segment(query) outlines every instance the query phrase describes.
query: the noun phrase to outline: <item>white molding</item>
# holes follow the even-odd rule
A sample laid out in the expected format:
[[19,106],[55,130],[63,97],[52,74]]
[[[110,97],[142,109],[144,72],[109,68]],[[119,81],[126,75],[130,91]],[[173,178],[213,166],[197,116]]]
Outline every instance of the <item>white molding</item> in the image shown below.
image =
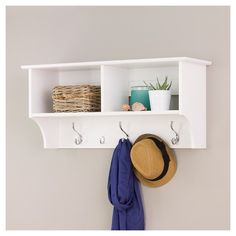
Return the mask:
[[211,62],[206,60],[202,60],[188,57],[174,57],[172,58],[161,58],[141,59],[120,60],[104,61],[84,62],[61,63],[53,64],[30,65],[24,65],[20,67],[23,69],[68,69],[68,70],[77,68],[82,67],[84,67],[90,69],[97,69],[102,65],[106,65],[110,66],[115,65],[132,65],[132,64],[136,65],[140,64],[141,65],[144,63],[152,63],[161,64],[159,65],[165,64],[167,65],[172,63],[176,63],[176,66],[179,61],[191,62],[206,65],[211,65]]

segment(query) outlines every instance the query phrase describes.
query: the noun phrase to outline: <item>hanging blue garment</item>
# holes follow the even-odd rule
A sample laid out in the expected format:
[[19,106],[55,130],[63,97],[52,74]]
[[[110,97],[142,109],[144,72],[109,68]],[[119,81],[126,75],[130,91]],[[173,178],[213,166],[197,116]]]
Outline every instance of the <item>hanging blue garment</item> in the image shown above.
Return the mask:
[[128,139],[120,139],[118,144],[113,153],[110,169],[108,183],[108,194],[109,200],[114,207],[113,211],[112,224],[112,230],[144,230],[144,215],[142,202],[139,188],[139,184],[134,174],[132,169],[132,165],[130,157],[131,144]]

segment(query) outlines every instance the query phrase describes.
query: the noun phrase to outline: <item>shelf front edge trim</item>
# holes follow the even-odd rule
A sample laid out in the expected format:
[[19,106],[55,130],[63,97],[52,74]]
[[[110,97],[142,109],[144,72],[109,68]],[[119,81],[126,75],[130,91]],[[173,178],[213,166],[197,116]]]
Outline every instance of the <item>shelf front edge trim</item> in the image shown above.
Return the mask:
[[29,114],[30,119],[31,118],[36,117],[55,117],[53,118],[59,117],[63,118],[64,117],[77,117],[96,116],[149,116],[168,115],[181,115],[181,113],[177,110],[167,110],[169,111],[159,112],[153,112],[149,111],[145,112],[139,111],[141,112],[124,112],[120,111],[114,112],[91,112],[69,113],[33,113]]
[[213,63],[211,62],[206,60],[202,60],[188,57],[175,57],[171,58],[161,58],[141,59],[133,59],[121,60],[101,61],[81,62],[64,63],[50,64],[27,65],[25,65],[21,66],[22,69],[55,69],[71,67],[71,68],[91,66],[96,66],[98,67],[102,65],[120,65],[125,64],[146,63],[156,62],[157,63],[166,63],[177,62],[175,63],[182,61],[190,62],[199,64],[210,65]]

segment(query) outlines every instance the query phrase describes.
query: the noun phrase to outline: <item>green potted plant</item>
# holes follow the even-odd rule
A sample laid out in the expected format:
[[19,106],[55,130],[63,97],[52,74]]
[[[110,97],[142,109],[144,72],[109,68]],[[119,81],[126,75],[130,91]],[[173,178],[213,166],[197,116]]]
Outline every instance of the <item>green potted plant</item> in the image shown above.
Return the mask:
[[157,77],[157,81],[156,85],[155,85],[151,83],[147,83],[144,81],[145,84],[149,90],[149,97],[151,108],[152,111],[156,111],[158,112],[162,111],[169,110],[171,96],[171,92],[170,89],[172,84],[172,80],[169,84],[168,80],[168,76],[166,76],[164,82],[162,83],[160,83]]

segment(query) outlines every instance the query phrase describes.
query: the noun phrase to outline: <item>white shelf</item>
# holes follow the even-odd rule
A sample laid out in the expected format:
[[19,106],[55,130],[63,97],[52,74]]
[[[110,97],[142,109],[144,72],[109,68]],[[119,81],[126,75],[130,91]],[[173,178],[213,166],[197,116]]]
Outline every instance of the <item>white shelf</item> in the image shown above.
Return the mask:
[[[135,141],[138,136],[144,133],[152,133],[157,135],[164,139],[172,148],[206,148],[206,67],[212,63],[209,61],[185,57],[174,57],[170,58],[157,58],[124,60],[84,62],[32,65],[25,65],[20,68],[28,70],[29,78],[29,116],[37,123],[41,130],[43,138],[44,148],[114,148],[119,140],[123,135],[118,125],[121,120],[123,128],[129,133],[131,141]],[[144,85],[143,81],[150,82],[156,82],[157,75],[161,81],[167,76],[172,80],[173,110],[162,112],[145,111],[137,112],[130,111],[126,112],[120,111],[122,104],[127,103],[131,86]],[[81,84],[101,85],[101,112],[57,113],[53,113],[51,93],[53,88],[58,85],[78,85]],[[74,140],[76,134],[72,128],[72,123],[75,123],[83,137],[83,142],[79,145],[75,145]],[[174,121],[174,126],[180,137],[180,141],[175,146],[170,142],[174,134],[170,127],[170,121]],[[106,140],[105,144],[99,144],[99,138],[105,136]]]

